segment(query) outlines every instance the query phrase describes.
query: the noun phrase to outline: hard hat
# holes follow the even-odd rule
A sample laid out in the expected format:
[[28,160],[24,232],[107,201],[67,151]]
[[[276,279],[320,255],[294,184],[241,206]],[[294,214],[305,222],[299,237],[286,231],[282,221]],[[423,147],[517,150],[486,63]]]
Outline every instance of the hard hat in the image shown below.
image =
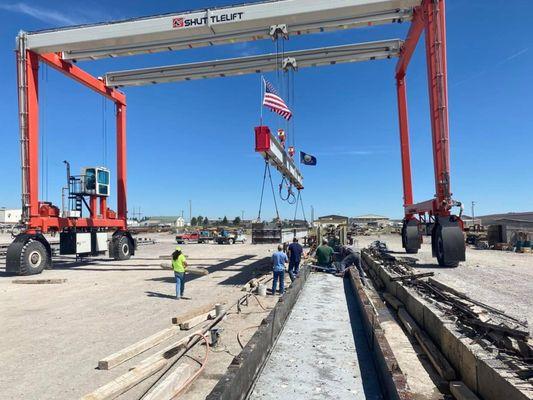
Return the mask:
[[175,250],[178,251],[182,251],[182,248],[179,246],[177,246]]

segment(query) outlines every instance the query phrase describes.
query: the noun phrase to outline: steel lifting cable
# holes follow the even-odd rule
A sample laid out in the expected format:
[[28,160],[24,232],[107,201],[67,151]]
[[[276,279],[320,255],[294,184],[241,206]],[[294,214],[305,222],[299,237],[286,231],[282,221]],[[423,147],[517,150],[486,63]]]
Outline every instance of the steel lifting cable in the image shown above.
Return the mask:
[[307,222],[304,205],[303,206],[303,201],[301,193],[301,189],[298,189],[298,193],[296,201],[296,206],[293,221],[293,225],[295,225],[297,215],[298,207],[298,202],[301,206],[301,208],[303,216],[305,222]]
[[299,194],[301,207],[303,216],[304,217],[304,221],[307,222],[306,213],[305,215],[305,210],[303,202],[303,198],[300,194],[300,190],[299,189]]
[[[292,185],[291,183],[287,183],[287,179],[284,175],[281,182],[279,186],[279,195],[282,201],[287,201],[289,205],[290,204],[295,204],[296,200],[296,199],[292,190]],[[282,193],[283,185],[284,183],[287,187],[287,195],[285,198]]]
[[258,215],[258,220],[261,221],[261,214],[263,202],[264,193],[264,189],[267,175],[267,172],[269,178],[272,191],[273,198],[276,212],[276,215],[278,220],[280,219],[274,187],[270,170],[270,166],[268,160],[269,159],[265,159],[265,165],[261,194],[260,203]]
[[266,159],[265,162],[264,175],[263,177],[261,194],[260,201],[258,216],[258,219],[260,222],[261,218],[261,214],[263,201],[264,189],[266,178],[267,170],[268,166],[268,162]]
[[276,214],[278,222],[280,219],[279,212],[276,199],[274,187],[271,175],[269,164],[267,164],[267,168],[270,181],[273,198],[275,206]]
[[299,189],[298,192],[297,198],[295,204],[296,202],[295,213],[294,211],[293,225],[295,225],[297,214],[299,201],[301,196],[301,192]]

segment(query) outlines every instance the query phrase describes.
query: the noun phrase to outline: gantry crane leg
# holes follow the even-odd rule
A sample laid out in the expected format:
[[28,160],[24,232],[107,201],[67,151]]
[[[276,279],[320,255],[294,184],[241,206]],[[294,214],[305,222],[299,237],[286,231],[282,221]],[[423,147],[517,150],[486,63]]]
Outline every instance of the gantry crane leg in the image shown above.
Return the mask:
[[[420,6],[414,9],[412,23],[396,69],[396,76],[400,135],[405,215],[402,230],[402,243],[407,253],[416,253],[421,246],[422,234],[430,235],[432,239],[432,252],[441,266],[457,266],[459,262],[465,260],[465,244],[461,217],[450,213],[451,208],[459,203],[453,200],[450,185],[449,135],[446,56],[445,6],[444,0],[433,1],[424,0]],[[434,167],[436,193],[435,198],[421,203],[413,204],[406,88],[406,69],[422,32],[425,32],[427,66]]]

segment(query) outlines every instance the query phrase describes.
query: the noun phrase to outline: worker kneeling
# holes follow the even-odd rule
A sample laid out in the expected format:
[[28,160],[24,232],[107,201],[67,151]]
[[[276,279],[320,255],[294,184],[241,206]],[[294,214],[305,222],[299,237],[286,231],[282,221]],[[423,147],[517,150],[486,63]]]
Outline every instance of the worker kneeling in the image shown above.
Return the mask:
[[361,259],[360,252],[353,246],[349,246],[343,245],[340,249],[340,257],[341,261],[334,263],[337,271],[337,276],[344,276],[345,270],[354,265],[358,270],[361,277],[364,278],[364,274],[361,265]]
[[182,249],[178,245],[172,255],[172,265],[176,281],[176,299],[178,300],[183,297],[185,285],[185,272],[188,265],[186,259],[185,255],[182,253]]
[[288,262],[287,255],[283,251],[283,245],[279,244],[277,249],[279,250],[272,254],[273,274],[273,279],[272,290],[271,294],[274,295],[276,291],[277,282],[279,281],[279,294],[284,294],[284,277],[285,267]]

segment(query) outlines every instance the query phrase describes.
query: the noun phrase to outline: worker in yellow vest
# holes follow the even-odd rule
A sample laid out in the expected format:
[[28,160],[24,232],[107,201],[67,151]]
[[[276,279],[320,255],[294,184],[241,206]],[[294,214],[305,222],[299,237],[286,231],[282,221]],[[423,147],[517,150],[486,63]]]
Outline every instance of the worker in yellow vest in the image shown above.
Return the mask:
[[172,255],[172,266],[174,271],[176,282],[176,299],[178,300],[182,298],[184,293],[185,281],[185,272],[188,265],[186,259],[185,255],[182,253],[182,249],[178,245]]

